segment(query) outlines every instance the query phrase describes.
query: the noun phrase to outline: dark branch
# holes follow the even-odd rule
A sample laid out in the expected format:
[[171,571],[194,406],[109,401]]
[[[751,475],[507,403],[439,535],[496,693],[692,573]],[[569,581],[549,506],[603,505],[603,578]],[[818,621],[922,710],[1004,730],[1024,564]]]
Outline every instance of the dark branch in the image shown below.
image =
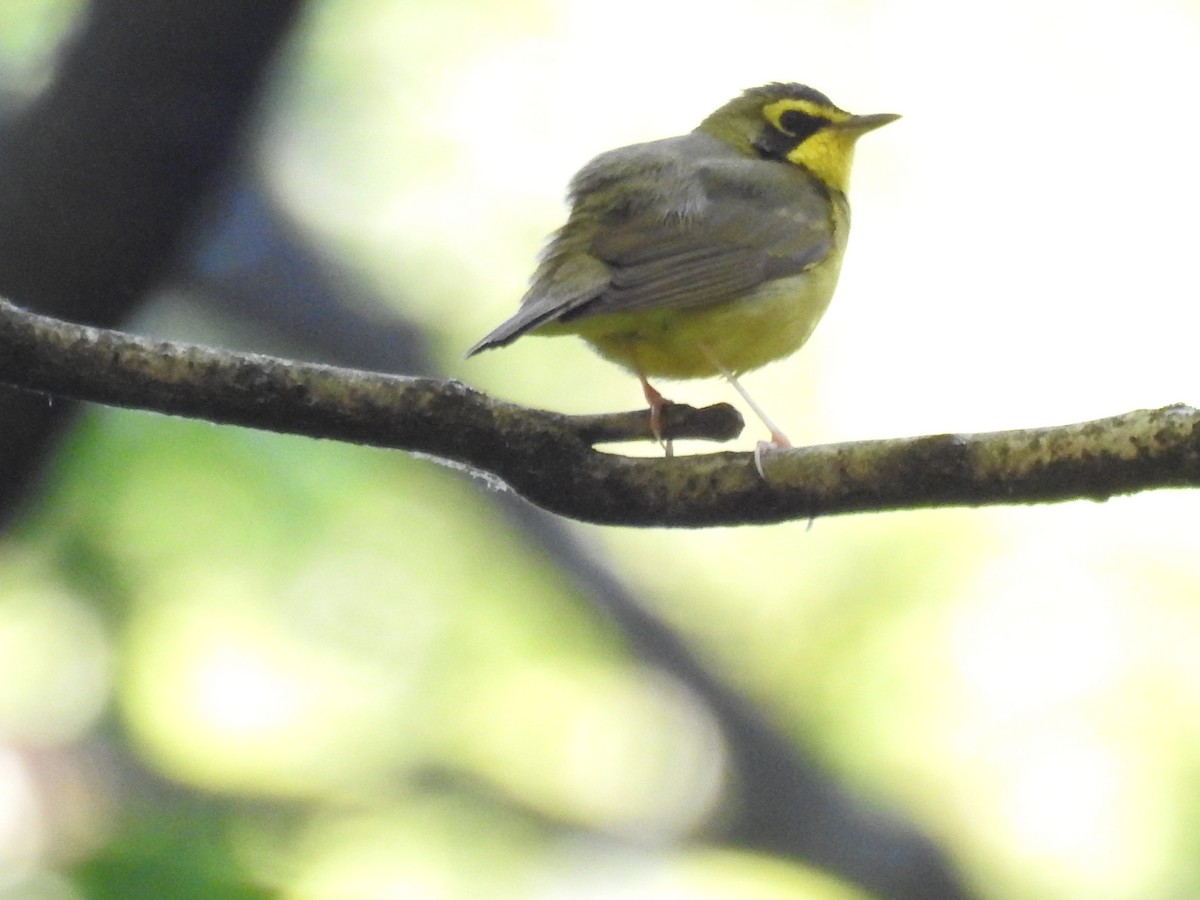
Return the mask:
[[[169,270],[203,200],[236,155],[240,138],[277,52],[304,6],[299,0],[248,3],[243,0],[91,0],[82,16],[81,29],[63,54],[52,83],[33,103],[18,112],[4,110],[0,137],[0,293],[54,316],[112,326],[127,319]],[[0,521],[8,517],[37,481],[41,465],[61,426],[70,418],[70,403],[46,407],[28,396],[0,389]]]
[[976,435],[942,435],[771,451],[764,457],[765,480],[757,474],[751,454],[728,452],[672,458],[632,458],[595,451],[597,419],[530,409],[496,400],[456,382],[378,374],[145,339],[38,316],[0,300],[0,381],[28,390],[230,424],[428,454],[500,478],[533,503],[563,515],[597,523],[686,527],[773,522],[842,513],[927,507],[1051,502],[1200,484],[1200,412],[1184,406],[1138,411],[1088,423]]

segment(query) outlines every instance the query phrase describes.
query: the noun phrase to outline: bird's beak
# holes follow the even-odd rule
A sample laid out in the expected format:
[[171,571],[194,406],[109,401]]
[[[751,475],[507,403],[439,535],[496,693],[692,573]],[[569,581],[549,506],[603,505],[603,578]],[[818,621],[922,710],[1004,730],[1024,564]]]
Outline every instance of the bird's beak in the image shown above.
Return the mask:
[[837,124],[837,128],[852,132],[856,135],[861,135],[895,121],[902,117],[898,114],[884,113],[883,114],[853,115],[844,121]]

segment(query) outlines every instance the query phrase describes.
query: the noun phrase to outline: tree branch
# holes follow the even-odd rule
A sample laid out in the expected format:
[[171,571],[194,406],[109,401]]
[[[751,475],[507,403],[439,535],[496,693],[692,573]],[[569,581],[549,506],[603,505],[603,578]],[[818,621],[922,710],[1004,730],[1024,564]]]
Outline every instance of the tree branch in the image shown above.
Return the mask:
[[[126,320],[170,269],[193,224],[200,205],[238,153],[238,143],[278,51],[306,6],[301,0],[248,3],[243,0],[92,0],[81,8],[80,27],[61,54],[52,83],[21,111],[3,110],[0,137],[0,294],[52,315],[109,326]],[[0,389],[0,521],[6,520],[37,481],[50,445],[70,415],[70,403],[49,407],[26,395]]]
[[[727,452],[670,458],[631,458],[594,450],[591,442],[646,420],[643,412],[610,417],[576,417],[522,407],[491,398],[458,382],[378,374],[147,339],[39,316],[0,300],[0,381],[26,390],[230,424],[397,449],[433,456],[500,479],[535,504],[562,515],[595,523],[689,527],[774,522],[843,513],[927,507],[1051,502],[1200,484],[1200,411],[1181,405],[1138,411],[1087,423],[975,435],[938,435],[768,451],[763,458],[766,479],[757,474],[752,454]],[[669,425],[696,433],[709,415],[729,425],[717,406]]]

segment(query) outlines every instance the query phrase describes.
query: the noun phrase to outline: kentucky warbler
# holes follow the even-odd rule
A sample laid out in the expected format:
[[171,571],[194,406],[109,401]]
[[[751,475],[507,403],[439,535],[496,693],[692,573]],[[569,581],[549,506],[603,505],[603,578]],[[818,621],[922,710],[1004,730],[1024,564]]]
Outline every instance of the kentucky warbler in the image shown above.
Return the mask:
[[685,378],[725,376],[770,429],[774,444],[788,446],[787,439],[739,385],[735,376],[796,352],[807,341],[832,297],[848,235],[849,213],[846,192],[855,143],[860,136],[899,118],[895,114],[853,115],[837,107],[822,93],[800,84],[775,83],[748,90],[707,117],[689,134],[611,150],[593,159],[573,179],[568,196],[573,208],[566,224],[551,237],[517,313],[473,346],[467,355],[508,344],[524,334],[581,336],[603,356],[638,375],[651,410],[651,429],[661,439],[663,397],[649,384],[648,377]]

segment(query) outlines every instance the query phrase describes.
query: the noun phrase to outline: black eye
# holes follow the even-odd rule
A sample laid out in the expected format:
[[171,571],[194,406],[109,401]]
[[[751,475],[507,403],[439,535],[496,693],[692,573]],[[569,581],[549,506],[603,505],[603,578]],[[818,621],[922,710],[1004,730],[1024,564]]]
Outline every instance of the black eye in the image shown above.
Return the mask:
[[784,111],[780,116],[779,123],[780,129],[800,142],[810,136],[828,124],[828,120],[794,109]]

